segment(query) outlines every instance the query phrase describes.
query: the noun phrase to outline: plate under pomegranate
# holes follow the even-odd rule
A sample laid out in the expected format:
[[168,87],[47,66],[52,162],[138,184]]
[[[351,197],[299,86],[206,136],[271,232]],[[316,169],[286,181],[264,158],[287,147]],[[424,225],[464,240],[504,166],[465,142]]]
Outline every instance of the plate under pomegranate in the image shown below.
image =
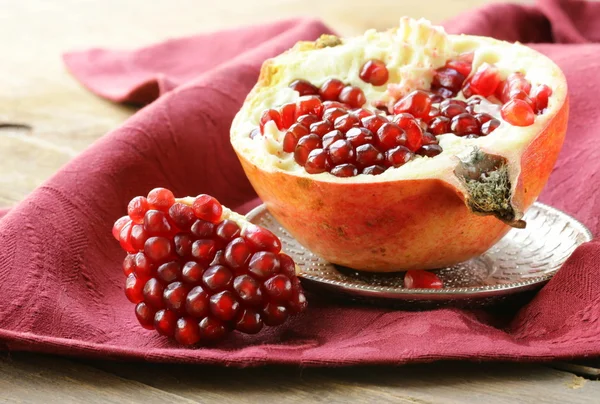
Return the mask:
[[[451,267],[484,254],[512,229],[526,227],[525,214],[537,198],[551,173],[565,136],[568,113],[567,85],[563,74],[552,60],[528,47],[484,37],[448,34],[424,20],[402,18],[398,27],[382,33],[371,29],[361,36],[346,39],[326,34],[314,42],[298,42],[292,49],[264,62],[257,82],[232,123],[230,140],[245,172],[272,217],[290,238],[320,259],[342,267],[374,273],[407,271],[406,286],[441,288],[440,279],[423,270]],[[135,310],[141,325],[188,345],[218,340],[231,331],[257,333],[265,326],[276,326],[304,310],[307,304],[297,274],[298,268],[275,233],[231,211],[208,195],[178,199],[167,189],[156,189],[131,201],[127,215],[116,222],[112,232],[128,254],[124,262],[127,298],[137,305]]]

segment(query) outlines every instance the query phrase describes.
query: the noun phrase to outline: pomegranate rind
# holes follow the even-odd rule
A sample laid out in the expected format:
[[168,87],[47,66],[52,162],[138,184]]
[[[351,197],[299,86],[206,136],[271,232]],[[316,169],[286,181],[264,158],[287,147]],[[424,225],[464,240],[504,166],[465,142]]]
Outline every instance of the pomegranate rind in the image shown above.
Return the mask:
[[[265,137],[265,144],[257,148],[246,140],[257,115],[263,110],[266,102],[280,102],[272,94],[283,93],[281,102],[288,102],[285,89],[290,62],[303,57],[309,52],[320,52],[323,44],[303,42],[281,56],[265,62],[258,82],[233,122],[231,134],[232,144],[251,183],[272,214],[302,245],[331,262],[360,270],[386,272],[413,269],[432,269],[456,264],[483,253],[500,239],[512,226],[523,227],[522,216],[539,195],[553,168],[564,140],[568,115],[568,105],[566,81],[560,69],[546,57],[520,44],[511,44],[484,37],[447,35],[440,29],[404,19],[399,28],[389,35],[401,35],[423,53],[421,63],[434,69],[443,66],[449,56],[475,50],[473,72],[480,64],[491,61],[486,47],[503,50],[521,63],[529,63],[532,67],[526,74],[537,72],[553,92],[547,109],[528,127],[512,127],[506,122],[489,136],[477,139],[466,139],[448,135],[438,137],[445,152],[433,158],[420,157],[398,168],[391,169],[378,176],[361,175],[351,178],[339,178],[327,173],[311,175],[295,164],[287,164],[286,156],[277,153],[277,145]],[[461,156],[472,150],[502,158],[511,189],[507,189],[510,213],[474,209],[473,195],[456,171]],[[370,102],[373,96],[388,96],[368,90],[369,83],[349,82],[353,85],[362,85]],[[324,58],[322,81],[331,76],[330,67]],[[390,68],[390,83],[398,79],[397,72]],[[424,84],[416,80],[413,85],[427,89],[427,73]],[[365,34],[366,44],[376,34],[371,31]],[[345,40],[341,38],[335,45],[344,44]],[[347,77],[339,77],[347,83]]]

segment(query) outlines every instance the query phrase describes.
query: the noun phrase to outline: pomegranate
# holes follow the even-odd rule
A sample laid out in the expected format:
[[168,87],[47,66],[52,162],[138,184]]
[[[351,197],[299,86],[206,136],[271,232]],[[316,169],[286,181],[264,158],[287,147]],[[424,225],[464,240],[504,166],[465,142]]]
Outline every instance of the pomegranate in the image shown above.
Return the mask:
[[[283,323],[289,316],[302,312],[306,306],[306,300],[296,274],[296,267],[292,259],[281,251],[281,241],[268,230],[248,222],[241,216],[224,207],[213,196],[203,195],[176,200],[170,191],[160,187],[151,191],[147,198],[135,197],[128,206],[128,216],[117,220],[113,227],[113,235],[128,253],[123,263],[126,297],[135,305],[135,313],[142,327],[155,330],[160,334],[175,338],[180,343],[186,345],[213,342],[222,338],[231,330],[254,334],[260,331],[264,325],[273,326]],[[145,231],[134,243],[132,239],[136,225]]]
[[[300,42],[292,49],[263,63],[260,78],[232,123],[231,142],[251,183],[276,219],[303,245],[335,264],[368,271],[391,271],[433,269],[454,264],[484,253],[512,227],[524,227],[523,214],[540,193],[552,169],[564,139],[568,113],[567,89],[564,75],[551,60],[528,47],[483,37],[450,35],[426,21],[402,18],[399,27],[385,32],[370,31],[353,39],[326,35],[314,42]],[[296,120],[292,124],[282,117],[283,105],[296,104]],[[120,230],[125,236],[132,231],[125,226]],[[123,241],[124,248],[134,248]]]

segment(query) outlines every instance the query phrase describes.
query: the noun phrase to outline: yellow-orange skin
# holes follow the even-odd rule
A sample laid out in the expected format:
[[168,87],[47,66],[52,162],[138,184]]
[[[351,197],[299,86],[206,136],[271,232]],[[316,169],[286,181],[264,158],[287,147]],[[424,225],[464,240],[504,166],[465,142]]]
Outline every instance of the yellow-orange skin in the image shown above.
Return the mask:
[[[484,253],[511,229],[495,216],[474,214],[465,204],[463,194],[447,182],[438,179],[416,180],[401,180],[379,183],[330,183],[297,176],[282,171],[266,172],[238,154],[247,177],[274,217],[303,245],[332,263],[366,271],[390,272],[412,269],[432,269],[453,265]],[[558,156],[565,136],[568,114],[568,103],[566,99],[558,112],[524,150],[515,152],[516,159],[521,158],[521,172],[512,200],[523,212],[535,201],[546,183]]]

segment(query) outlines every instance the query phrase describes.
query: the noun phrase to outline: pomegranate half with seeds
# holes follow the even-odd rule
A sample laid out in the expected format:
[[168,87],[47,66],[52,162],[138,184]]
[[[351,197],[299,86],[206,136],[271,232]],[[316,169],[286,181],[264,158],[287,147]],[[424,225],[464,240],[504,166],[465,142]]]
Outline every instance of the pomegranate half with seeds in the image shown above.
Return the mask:
[[367,31],[363,36],[347,39],[326,35],[314,42],[300,42],[290,50],[264,63],[259,79],[232,124],[231,141],[247,175],[272,214],[303,245],[333,263],[368,271],[390,271],[439,268],[461,262],[485,252],[512,227],[524,227],[523,214],[539,195],[555,163],[565,136],[568,112],[567,87],[563,73],[551,60],[530,48],[485,37],[450,35],[426,21],[402,18],[399,27],[385,32]]
[[281,252],[281,241],[268,230],[247,221],[241,216],[224,207],[213,197],[205,194],[176,200],[171,190],[156,188],[145,197],[137,196],[128,205],[128,214],[115,222],[112,233],[127,254],[123,263],[126,296],[135,306],[136,317],[144,328],[156,330],[159,334],[171,337],[185,345],[201,344],[218,341],[234,330],[249,334],[258,333],[263,327],[281,325],[289,316],[302,312],[306,306],[306,300],[296,273],[296,267],[292,258]]

